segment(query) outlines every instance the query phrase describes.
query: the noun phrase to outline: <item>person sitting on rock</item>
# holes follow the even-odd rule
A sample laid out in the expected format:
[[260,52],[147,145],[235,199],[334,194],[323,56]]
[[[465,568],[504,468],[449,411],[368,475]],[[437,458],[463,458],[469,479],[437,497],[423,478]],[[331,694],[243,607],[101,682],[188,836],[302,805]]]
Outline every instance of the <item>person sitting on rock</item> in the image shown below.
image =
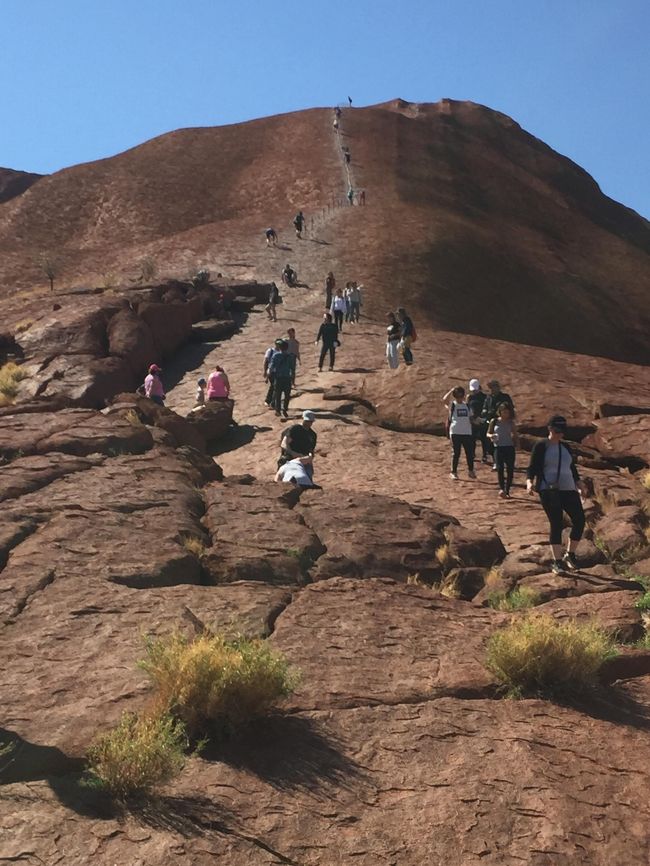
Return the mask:
[[278,239],[276,231],[273,227],[268,227],[265,233],[267,247],[276,246]]
[[[550,525],[549,539],[552,557],[551,570],[557,574],[564,574],[566,570],[576,570],[578,566],[575,552],[584,531],[585,516],[580,495],[586,495],[586,488],[580,478],[569,447],[563,441],[567,428],[567,421],[564,416],[555,415],[548,420],[548,438],[535,444],[531,454],[526,483],[528,493],[537,492]],[[563,555],[562,536],[565,514],[569,517],[571,528],[567,549]]]
[[224,370],[220,365],[216,365],[214,370],[209,376],[207,384],[207,395],[208,401],[222,401],[228,399],[230,394],[230,385],[227,375]]
[[[317,440],[317,433],[312,429],[316,416],[312,410],[305,410],[302,415],[301,423],[293,425],[284,432],[281,438],[281,455],[278,461],[278,468],[293,458],[310,456],[312,460],[316,450]],[[313,463],[306,464],[308,474],[313,478]]]
[[281,274],[281,278],[283,283],[290,287],[295,287],[297,283],[297,272],[291,267],[290,263],[287,263]]
[[312,477],[310,476],[309,471],[312,467],[312,456],[304,456],[302,457],[294,458],[286,462],[279,467],[275,476],[275,482],[291,483],[299,487],[310,488],[314,486]]
[[165,396],[164,386],[160,377],[162,370],[158,365],[152,364],[149,368],[148,373],[144,381],[144,386],[145,396],[159,405],[164,406]]

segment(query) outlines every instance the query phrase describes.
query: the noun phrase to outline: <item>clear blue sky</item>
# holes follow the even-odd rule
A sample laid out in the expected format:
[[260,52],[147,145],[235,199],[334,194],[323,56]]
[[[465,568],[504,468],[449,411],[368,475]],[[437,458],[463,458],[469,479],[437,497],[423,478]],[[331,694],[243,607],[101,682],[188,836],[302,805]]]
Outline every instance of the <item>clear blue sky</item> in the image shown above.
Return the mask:
[[435,101],[444,97],[473,100],[507,113],[528,130],[587,169],[606,193],[650,217],[650,174],[648,170],[650,55],[650,0],[346,0],[270,0],[0,0],[2,108],[0,118],[0,166],[44,173],[113,154],[179,127],[227,124],[261,116],[345,101],[349,93],[358,106],[400,97],[413,101]]

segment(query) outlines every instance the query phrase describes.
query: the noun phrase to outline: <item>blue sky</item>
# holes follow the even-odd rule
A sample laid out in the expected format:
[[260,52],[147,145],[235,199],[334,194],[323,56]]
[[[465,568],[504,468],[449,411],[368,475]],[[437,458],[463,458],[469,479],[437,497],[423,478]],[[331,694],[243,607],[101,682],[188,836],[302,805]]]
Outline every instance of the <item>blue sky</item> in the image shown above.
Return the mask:
[[650,174],[648,170],[650,55],[650,3],[645,0],[349,0],[252,2],[233,0],[0,0],[3,40],[0,65],[3,98],[0,119],[0,166],[44,173],[114,154],[164,132],[187,126],[221,125],[271,114],[345,101],[349,93],[358,106],[400,97],[413,101],[435,101],[444,97],[474,100],[509,114],[525,128],[588,169],[606,193],[650,217]]

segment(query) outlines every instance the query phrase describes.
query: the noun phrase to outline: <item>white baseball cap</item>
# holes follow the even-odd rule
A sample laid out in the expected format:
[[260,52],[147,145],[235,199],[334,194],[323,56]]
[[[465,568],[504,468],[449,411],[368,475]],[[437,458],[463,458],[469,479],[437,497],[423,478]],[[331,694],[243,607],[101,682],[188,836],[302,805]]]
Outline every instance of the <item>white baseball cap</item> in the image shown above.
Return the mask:
[[302,414],[302,418],[305,420],[313,421],[317,418],[314,412],[310,410],[305,410]]
[[469,381],[469,390],[472,391],[476,391],[480,390],[480,383],[478,379],[474,378]]

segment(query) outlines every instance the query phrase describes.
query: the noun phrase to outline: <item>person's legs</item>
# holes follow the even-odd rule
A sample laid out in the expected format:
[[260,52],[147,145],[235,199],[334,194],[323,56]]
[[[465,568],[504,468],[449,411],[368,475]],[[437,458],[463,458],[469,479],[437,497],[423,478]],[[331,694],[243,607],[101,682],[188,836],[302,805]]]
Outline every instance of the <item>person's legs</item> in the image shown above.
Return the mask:
[[455,434],[451,434],[452,454],[452,458],[451,471],[453,475],[457,474],[458,465],[461,451],[461,444],[462,436]]
[[568,547],[568,552],[573,552],[577,546],[582,537],[585,525],[585,515],[579,493],[576,491],[561,491],[560,495],[563,510],[568,515],[572,525]]
[[474,439],[472,434],[462,435],[462,445],[465,455],[470,476],[473,476],[474,470]]
[[515,458],[515,450],[514,446],[504,446],[504,454],[503,456],[506,470],[505,489],[506,496],[509,496],[514,476]]
[[495,460],[497,467],[498,486],[499,486],[501,492],[506,493],[505,474],[505,447],[496,446],[495,451]]
[[539,493],[541,503],[549,521],[550,528],[549,537],[553,560],[557,562],[561,560],[563,554],[562,541],[563,519],[563,507],[559,491],[553,490],[544,490]]
[[335,359],[336,348],[333,344],[328,347],[330,360],[330,365],[329,370],[333,370]]
[[281,411],[282,385],[282,379],[276,377],[274,385],[273,402],[274,407],[276,415],[279,415]]
[[413,355],[410,347],[411,345],[411,337],[404,337],[402,343],[403,341],[403,355],[405,364],[409,365],[413,363]]
[[392,369],[398,368],[399,364],[399,359],[397,349],[397,341],[393,340],[387,342],[386,351],[386,355],[389,367]]
[[482,423],[477,427],[482,449],[482,458],[483,462],[488,462],[489,449],[490,441],[487,436],[488,424]]
[[323,344],[321,350],[319,360],[319,371],[321,371],[325,356],[327,352],[328,348],[325,344]]
[[340,310],[335,310],[335,322],[340,332],[341,330],[342,332],[343,316],[343,312]]
[[288,413],[288,409],[291,395],[292,383],[290,378],[287,378],[283,383],[283,394],[284,396],[283,411],[285,415]]
[[268,382],[269,380],[269,385],[266,396],[265,402],[268,406],[272,406],[274,402],[273,398],[274,394],[274,375],[269,373]]

